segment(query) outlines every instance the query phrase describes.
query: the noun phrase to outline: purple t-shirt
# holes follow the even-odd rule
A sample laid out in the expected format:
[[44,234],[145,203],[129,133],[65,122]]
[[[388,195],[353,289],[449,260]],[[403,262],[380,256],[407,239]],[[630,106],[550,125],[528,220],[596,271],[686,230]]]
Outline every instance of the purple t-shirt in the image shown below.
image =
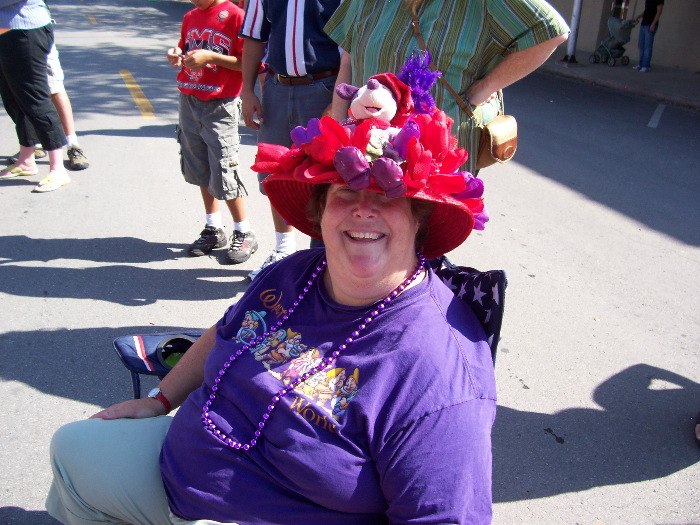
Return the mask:
[[[425,522],[482,524],[491,522],[491,428],[496,411],[494,370],[482,328],[472,312],[430,271],[424,281],[399,295],[340,356],[335,363],[306,381],[276,406],[256,447],[248,451],[228,449],[202,426],[201,411],[222,365],[243,343],[264,332],[286,313],[321,259],[323,250],[298,251],[259,275],[239,302],[230,308],[217,326],[216,343],[205,364],[204,386],[192,393],[175,415],[161,452],[162,475],[172,512],[186,520],[205,519],[242,524],[303,523],[307,525]],[[327,295],[320,277],[299,307],[282,326],[251,351],[234,362],[221,383],[209,415],[219,428],[236,440],[247,444],[274,394],[338,347],[359,325],[372,308],[340,306]]]

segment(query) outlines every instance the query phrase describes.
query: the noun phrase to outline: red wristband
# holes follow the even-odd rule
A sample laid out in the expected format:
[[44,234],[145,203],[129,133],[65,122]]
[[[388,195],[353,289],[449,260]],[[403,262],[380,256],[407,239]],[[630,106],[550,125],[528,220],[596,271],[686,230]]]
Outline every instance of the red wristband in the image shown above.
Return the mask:
[[154,397],[157,399],[163,404],[166,409],[166,414],[170,412],[172,409],[172,407],[170,403],[167,399],[162,392],[158,392],[158,394]]
[[148,397],[154,398],[159,400],[163,405],[166,409],[166,414],[172,411],[172,406],[168,400],[164,395],[159,388],[156,388],[149,392]]

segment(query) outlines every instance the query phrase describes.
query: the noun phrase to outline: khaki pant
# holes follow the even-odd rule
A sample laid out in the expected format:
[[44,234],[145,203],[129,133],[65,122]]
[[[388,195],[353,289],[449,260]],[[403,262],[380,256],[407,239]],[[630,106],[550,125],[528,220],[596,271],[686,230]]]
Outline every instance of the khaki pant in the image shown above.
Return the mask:
[[54,478],[46,503],[49,514],[63,523],[73,525],[104,523],[146,525],[220,525],[220,522],[206,520],[188,521],[178,518],[170,512],[160,473],[159,462],[160,448],[173,418],[166,416],[145,419],[123,419],[110,421],[91,419],[68,424],[57,431],[51,442],[51,461]]

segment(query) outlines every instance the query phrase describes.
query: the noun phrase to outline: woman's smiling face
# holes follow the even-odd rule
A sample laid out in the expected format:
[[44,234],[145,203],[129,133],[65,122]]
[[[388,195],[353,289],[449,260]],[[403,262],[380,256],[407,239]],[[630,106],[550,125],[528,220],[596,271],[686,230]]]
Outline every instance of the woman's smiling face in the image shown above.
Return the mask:
[[394,287],[414,269],[416,264],[415,242],[419,224],[412,211],[410,200],[406,198],[389,199],[385,195],[369,191],[354,191],[345,186],[333,184],[328,190],[325,207],[321,220],[321,229],[330,267],[334,268],[332,284],[334,288],[338,285],[351,287],[359,283],[373,283],[377,285]]

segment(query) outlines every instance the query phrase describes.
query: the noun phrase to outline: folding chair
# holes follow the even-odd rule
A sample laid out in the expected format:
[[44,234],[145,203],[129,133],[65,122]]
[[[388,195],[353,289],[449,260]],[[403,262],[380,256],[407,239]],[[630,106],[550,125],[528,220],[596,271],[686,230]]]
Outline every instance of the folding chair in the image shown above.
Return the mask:
[[125,367],[130,371],[134,398],[137,399],[141,397],[140,384],[140,374],[146,375],[157,376],[162,380],[191,345],[203,334],[205,330],[192,330],[179,333],[159,333],[153,334],[120,336],[113,341],[114,348]]
[[[473,268],[453,265],[446,256],[427,261],[429,265],[448,287],[473,310],[484,329],[494,362],[499,341],[504,309],[505,291],[507,284],[505,272],[501,270],[481,272]],[[165,376],[179,359],[204,331],[200,330],[190,330],[179,333],[163,333],[122,336],[115,339],[113,345],[124,366],[130,371],[134,398],[140,398],[140,374],[157,376],[161,379]]]

